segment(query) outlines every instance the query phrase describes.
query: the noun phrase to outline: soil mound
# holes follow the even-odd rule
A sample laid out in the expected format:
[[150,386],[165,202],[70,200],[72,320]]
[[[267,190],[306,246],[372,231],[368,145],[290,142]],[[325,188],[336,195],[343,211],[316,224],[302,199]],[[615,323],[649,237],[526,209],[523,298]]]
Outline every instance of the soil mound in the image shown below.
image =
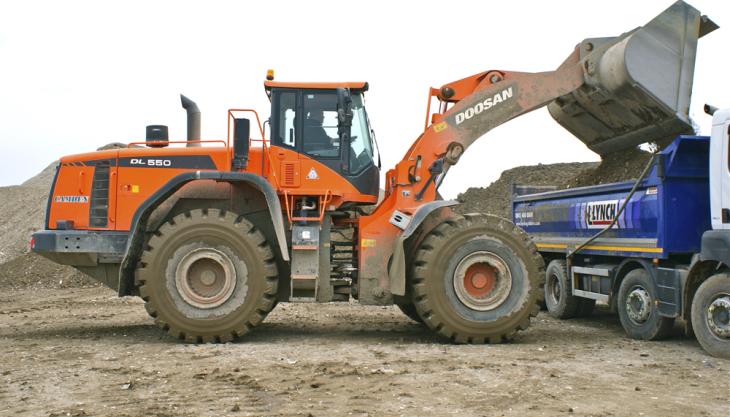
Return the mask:
[[465,192],[458,195],[457,199],[462,203],[456,210],[461,213],[482,212],[509,218],[513,184],[537,186],[555,186],[559,189],[580,187],[631,180],[638,178],[651,157],[651,153],[636,148],[612,154],[604,155],[601,163],[564,163],[519,167],[504,171],[499,178],[488,186],[483,188],[470,188]]

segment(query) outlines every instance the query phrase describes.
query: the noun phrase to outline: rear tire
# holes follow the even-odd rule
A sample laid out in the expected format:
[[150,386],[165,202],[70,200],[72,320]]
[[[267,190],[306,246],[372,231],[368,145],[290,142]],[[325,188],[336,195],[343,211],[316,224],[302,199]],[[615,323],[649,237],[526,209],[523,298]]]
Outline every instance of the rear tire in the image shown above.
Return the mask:
[[730,359],[730,274],[722,273],[711,276],[700,285],[693,298],[691,312],[692,326],[696,337],[703,349],[713,356],[721,358]]
[[657,340],[666,337],[672,328],[674,319],[660,316],[657,307],[653,283],[649,272],[642,268],[638,268],[631,271],[626,275],[620,285],[617,305],[621,323],[628,336],[633,339],[646,340]]
[[411,266],[411,282],[416,310],[427,326],[439,334],[457,343],[494,343],[509,340],[517,331],[527,329],[531,317],[536,315],[539,309],[537,303],[544,266],[542,258],[525,232],[506,219],[484,214],[470,214],[465,216],[454,215],[433,229],[419,246]]
[[545,303],[549,314],[553,317],[559,319],[567,319],[577,317],[581,306],[582,299],[571,294],[571,284],[568,278],[566,262],[562,260],[554,260],[549,263],[545,273],[546,277],[544,288]]
[[157,325],[174,337],[190,342],[228,342],[248,332],[262,321],[275,304],[277,285],[277,269],[273,253],[263,234],[244,218],[233,213],[214,209],[202,210],[198,209],[177,216],[161,226],[149,241],[141,259],[137,274],[140,295],[146,302],[145,306]]

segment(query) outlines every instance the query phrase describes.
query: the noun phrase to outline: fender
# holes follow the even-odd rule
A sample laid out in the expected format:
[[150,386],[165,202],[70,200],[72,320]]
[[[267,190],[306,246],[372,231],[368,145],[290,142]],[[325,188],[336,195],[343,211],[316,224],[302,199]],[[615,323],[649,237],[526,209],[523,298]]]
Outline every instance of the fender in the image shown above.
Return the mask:
[[139,206],[134,215],[130,227],[129,236],[119,272],[120,272],[118,294],[123,295],[128,295],[132,293],[134,282],[134,271],[139,252],[143,242],[143,236],[142,227],[146,222],[153,210],[184,185],[190,182],[198,180],[213,180],[221,182],[247,182],[262,192],[265,197],[274,228],[278,245],[283,259],[289,262],[289,256],[280,201],[276,192],[269,182],[259,175],[244,172],[196,171],[181,174],[174,177],[152,194]]
[[[659,276],[662,272],[649,261],[645,259],[631,258],[626,258],[618,265],[613,281],[611,299],[611,309],[618,308],[617,301],[617,297],[622,280],[629,271],[636,268],[630,268],[630,265],[636,265],[648,272],[651,279],[652,288],[659,304],[659,316],[674,318],[680,316],[682,311],[682,300],[681,293],[673,293],[668,290],[672,287],[661,286]],[[685,285],[687,275],[683,274],[677,278],[677,286],[676,290],[681,292]],[[615,279],[621,276],[621,280]],[[660,292],[660,286],[663,287]]]
[[405,295],[406,289],[406,263],[404,245],[405,241],[411,236],[431,213],[441,208],[458,205],[458,201],[450,200],[445,201],[441,200],[437,200],[424,204],[417,209],[410,222],[394,243],[393,254],[388,273],[390,280],[390,289],[392,294],[401,296]]

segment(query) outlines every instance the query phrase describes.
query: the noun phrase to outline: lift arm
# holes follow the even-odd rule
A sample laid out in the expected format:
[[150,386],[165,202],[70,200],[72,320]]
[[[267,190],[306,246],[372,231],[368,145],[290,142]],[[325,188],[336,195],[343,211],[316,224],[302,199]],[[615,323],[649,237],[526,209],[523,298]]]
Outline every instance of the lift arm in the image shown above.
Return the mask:
[[418,226],[410,223],[412,219],[426,219],[425,210],[438,210],[444,206],[427,204],[439,199],[437,189],[450,167],[455,164],[470,145],[490,130],[514,118],[549,104],[552,117],[592,149],[600,153],[617,150],[664,137],[691,132],[691,122],[688,115],[697,40],[718,27],[711,20],[683,1],[678,1],[647,24],[617,37],[585,39],[554,72],[528,73],[497,70],[483,72],[430,90],[429,102],[435,96],[441,101],[440,112],[435,115],[420,137],[416,140],[399,163],[386,174],[385,197],[371,215],[360,217],[360,286],[371,289],[372,294],[360,294],[360,297],[386,298],[391,294],[404,295],[405,260],[403,231]]

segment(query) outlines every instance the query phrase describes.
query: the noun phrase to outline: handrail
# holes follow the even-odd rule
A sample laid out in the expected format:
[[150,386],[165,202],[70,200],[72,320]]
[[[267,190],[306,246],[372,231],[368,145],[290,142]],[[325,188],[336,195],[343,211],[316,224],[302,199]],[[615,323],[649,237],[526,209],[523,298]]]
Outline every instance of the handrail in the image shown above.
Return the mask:
[[261,135],[261,139],[253,139],[257,141],[261,141],[265,142],[264,134],[262,124],[259,116],[257,111],[253,109],[229,109],[227,117],[227,140],[230,144],[230,121],[233,117],[233,112],[250,112],[254,114],[256,118],[257,123]]
[[[229,109],[227,113],[227,141],[230,145],[231,125],[231,119],[235,119],[233,113],[236,112],[250,112],[254,114],[261,135],[261,139],[255,138],[249,138],[249,149],[252,142],[262,142],[262,176],[267,177],[265,167],[266,163],[264,155],[268,156],[269,161],[271,161],[270,148],[266,146],[268,142],[265,137],[262,123],[257,111],[253,109],[235,109]],[[270,171],[277,189],[280,185],[276,174],[273,170]],[[229,154],[233,152],[229,144]],[[229,155],[229,159],[232,159],[232,155]]]
[[315,196],[310,194],[305,195],[295,194],[290,194],[288,190],[283,190],[286,212],[290,225],[297,221],[311,222],[315,221],[321,223],[323,219],[327,204],[332,200],[334,196],[331,190],[327,189],[323,195],[317,195],[319,207],[319,217],[302,217],[293,215],[293,211],[295,202],[294,200],[296,196],[302,197]]

